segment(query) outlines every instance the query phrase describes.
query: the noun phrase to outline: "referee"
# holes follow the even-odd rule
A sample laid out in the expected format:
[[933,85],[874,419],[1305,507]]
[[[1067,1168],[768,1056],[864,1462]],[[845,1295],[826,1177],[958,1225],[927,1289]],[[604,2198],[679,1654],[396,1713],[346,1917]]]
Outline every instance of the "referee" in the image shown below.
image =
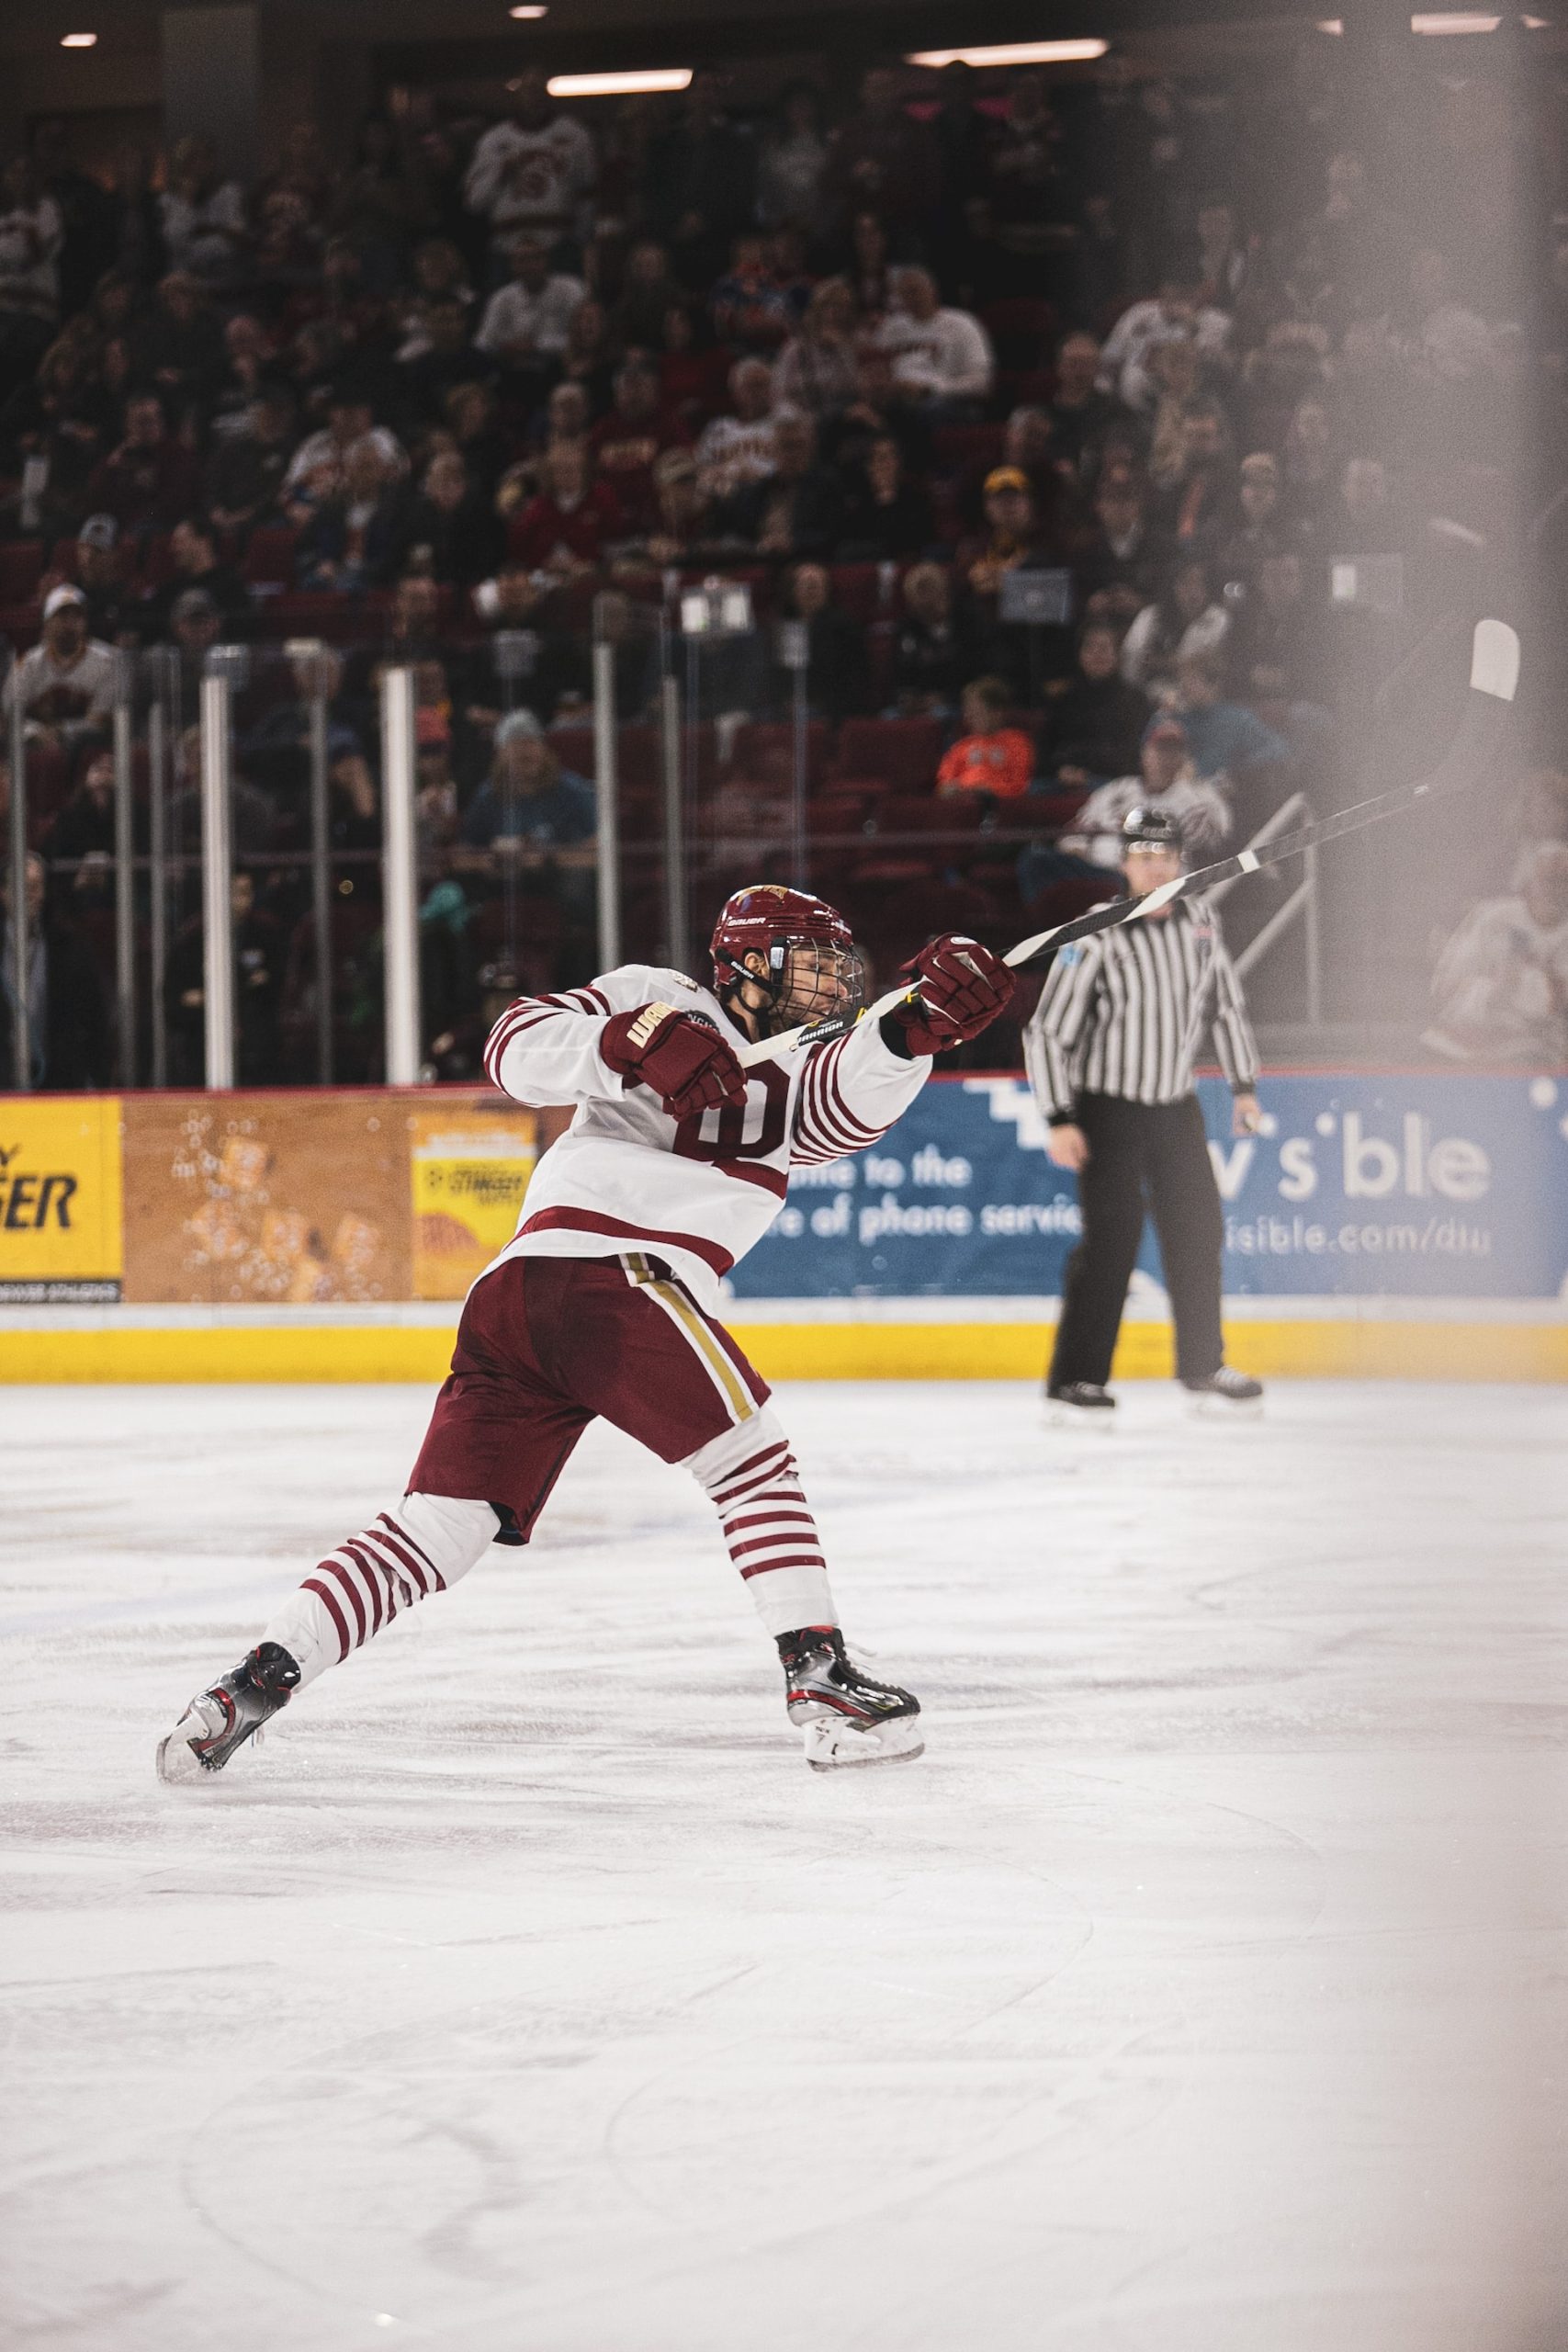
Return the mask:
[[[1258,1133],[1257,1055],[1237,978],[1212,910],[1201,896],[1174,903],[1149,919],[1099,933],[1058,951],[1025,1035],[1025,1062],[1034,1096],[1049,1125],[1049,1158],[1078,1178],[1083,1228],[1066,1269],[1063,1308],[1046,1385],[1049,1398],[1089,1413],[1114,1407],[1106,1385],[1147,1207],[1153,1214],[1176,1329],[1178,1377],[1191,1392],[1241,1405],[1261,1397],[1262,1384],[1224,1365],[1221,1318],[1222,1210],[1192,1079],[1194,1058],[1207,1020],[1234,1092],[1234,1134]],[[1181,834],[1172,816],[1138,807],[1122,825],[1126,881],[1132,897],[1144,897],[1181,871]]]

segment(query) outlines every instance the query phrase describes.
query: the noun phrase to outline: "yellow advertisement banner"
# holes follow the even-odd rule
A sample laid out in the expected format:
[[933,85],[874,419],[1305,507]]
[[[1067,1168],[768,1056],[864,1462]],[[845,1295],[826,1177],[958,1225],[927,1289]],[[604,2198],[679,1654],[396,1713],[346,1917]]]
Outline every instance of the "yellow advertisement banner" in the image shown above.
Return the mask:
[[8,1304],[92,1303],[118,1298],[122,1271],[122,1159],[118,1098],[0,1096],[0,1298]]
[[538,1121],[526,1112],[452,1105],[416,1109],[411,1115],[410,1154],[413,1221],[413,1295],[420,1300],[457,1299],[513,1236],[540,1147]]

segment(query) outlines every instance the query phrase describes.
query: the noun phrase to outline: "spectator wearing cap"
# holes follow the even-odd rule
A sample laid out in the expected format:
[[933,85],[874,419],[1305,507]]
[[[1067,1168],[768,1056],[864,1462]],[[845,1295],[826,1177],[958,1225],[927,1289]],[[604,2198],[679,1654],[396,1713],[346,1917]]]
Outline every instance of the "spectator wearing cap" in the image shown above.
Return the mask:
[[200,471],[197,458],[169,435],[162,400],[154,393],[138,391],[126,401],[124,436],[118,447],[99,463],[89,479],[84,499],[90,511],[110,514],[123,534],[170,529],[182,514],[189,513],[199,504]]
[[1003,466],[993,469],[985,478],[982,495],[983,528],[978,537],[960,544],[956,561],[975,597],[991,600],[998,595],[1004,574],[1044,559],[1041,547],[1039,526],[1028,476],[1018,467]]
[[1034,770],[1034,748],[1027,731],[1008,722],[1013,701],[1011,686],[1001,677],[987,674],[964,688],[961,706],[964,732],[944,754],[938,768],[936,788],[940,797],[977,793],[999,800],[1019,800],[1028,792]]
[[209,652],[225,636],[223,615],[215,599],[201,586],[179,590],[167,607],[166,624],[161,634],[161,642],[173,649],[177,664],[179,723],[186,727],[197,725],[200,715],[200,688]]
[[291,389],[283,383],[267,383],[260,386],[245,415],[243,429],[220,438],[209,458],[204,483],[204,501],[209,519],[220,531],[245,534],[277,514],[294,442],[296,406]]
[[919,409],[931,424],[961,424],[976,421],[995,382],[995,357],[984,326],[971,312],[941,304],[934,278],[924,267],[899,268],[894,275],[894,306],[877,331],[877,341],[891,355],[897,396]]
[[113,516],[107,514],[89,515],[81,525],[71,562],[75,583],[85,594],[89,636],[107,643],[116,643],[130,631],[132,603],[123,582],[118,531]]
[[[558,874],[585,880],[595,861],[596,807],[592,786],[577,774],[562,769],[534,713],[514,709],[496,728],[491,772],[463,815],[457,865],[470,871],[493,872],[499,865],[546,878]],[[571,897],[580,885],[570,883],[564,895]]]
[[665,407],[658,367],[645,352],[630,353],[615,377],[615,404],[591,429],[588,439],[597,479],[611,487],[629,524],[640,530],[651,523],[655,507],[653,467],[663,453],[688,449],[691,436],[676,416]]
[[40,639],[9,672],[0,701],[7,717],[19,705],[29,738],[67,749],[107,726],[115,704],[118,662],[113,648],[89,636],[86,598],[81,589],[68,582],[53,588],[44,601]]

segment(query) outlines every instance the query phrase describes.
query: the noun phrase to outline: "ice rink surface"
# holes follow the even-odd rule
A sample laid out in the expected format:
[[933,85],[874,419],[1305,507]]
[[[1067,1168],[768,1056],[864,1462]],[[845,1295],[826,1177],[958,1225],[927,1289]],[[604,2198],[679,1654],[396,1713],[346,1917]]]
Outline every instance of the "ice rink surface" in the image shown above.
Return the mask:
[[1027,1388],[958,1385],[781,1391],[855,1645],[924,1696],[931,1744],[922,1762],[827,1777],[805,1770],[781,1712],[779,1674],[696,1489],[607,1430],[590,1433],[530,1554],[502,1552],[307,1693],[209,1792],[181,1799],[155,1784],[152,1748],[184,1701],[247,1647],[276,1594],[399,1492],[429,1400],[411,1389],[9,1390],[0,1477],[6,1712],[0,2345],[101,2352],[341,2352],[387,2343],[464,2352],[778,2352],[805,2343],[987,2352],[1562,2352],[1568,2340],[1564,1878],[1564,1396],[1551,1390],[1276,1385],[1261,1424],[1194,1422],[1168,1387],[1128,1387],[1114,1434],[1047,1431]]

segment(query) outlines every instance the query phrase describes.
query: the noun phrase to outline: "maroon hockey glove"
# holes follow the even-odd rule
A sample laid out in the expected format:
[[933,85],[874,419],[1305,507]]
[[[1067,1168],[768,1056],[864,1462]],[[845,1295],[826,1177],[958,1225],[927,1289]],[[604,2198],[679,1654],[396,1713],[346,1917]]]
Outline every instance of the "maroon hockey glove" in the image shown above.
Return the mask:
[[970,938],[947,935],[925,946],[898,975],[919,991],[889,1016],[901,1026],[910,1056],[932,1056],[979,1035],[1010,1003],[1014,986],[1012,972],[992,952]]
[[660,1097],[665,1113],[677,1121],[721,1103],[745,1104],[748,1080],[731,1046],[704,1022],[657,1001],[606,1021],[598,1049],[604,1063],[631,1083],[646,1085]]

